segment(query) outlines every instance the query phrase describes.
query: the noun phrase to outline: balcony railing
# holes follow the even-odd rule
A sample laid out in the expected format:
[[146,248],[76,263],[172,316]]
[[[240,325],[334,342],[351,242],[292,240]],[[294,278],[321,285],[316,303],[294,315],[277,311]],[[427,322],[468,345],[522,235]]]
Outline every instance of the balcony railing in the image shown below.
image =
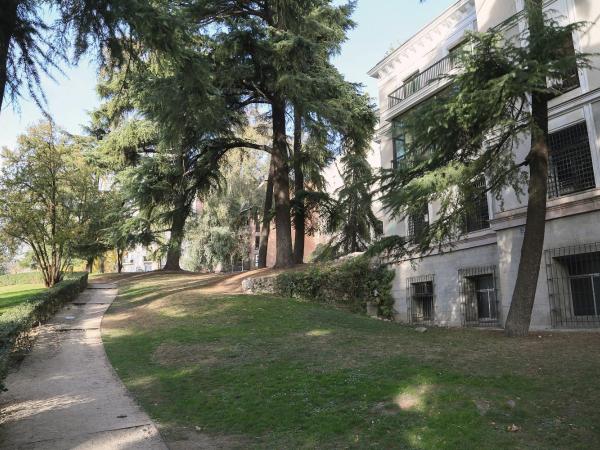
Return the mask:
[[415,94],[433,82],[439,79],[450,72],[455,67],[456,61],[455,55],[451,54],[429,67],[419,74],[405,83],[399,88],[393,92],[388,97],[388,108],[392,108],[411,96]]

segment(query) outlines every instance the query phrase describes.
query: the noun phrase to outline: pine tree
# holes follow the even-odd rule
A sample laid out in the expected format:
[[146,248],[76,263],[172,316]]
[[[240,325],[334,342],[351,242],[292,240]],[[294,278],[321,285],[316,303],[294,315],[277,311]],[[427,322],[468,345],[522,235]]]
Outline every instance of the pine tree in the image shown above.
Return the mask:
[[343,185],[337,192],[337,198],[328,219],[327,230],[333,237],[323,252],[321,257],[329,259],[352,253],[366,251],[372,242],[383,234],[383,224],[373,211],[373,193],[372,188],[375,182],[371,166],[364,153],[348,153],[342,157],[341,162],[343,169],[342,173]]
[[291,227],[290,175],[292,156],[288,148],[286,113],[289,107],[300,107],[305,117],[325,114],[347,84],[328,61],[338,50],[352,24],[350,17],[354,5],[334,6],[332,0],[308,0],[251,2],[242,6],[236,1],[196,0],[194,12],[196,19],[204,24],[219,24],[214,55],[223,91],[239,97],[239,105],[261,104],[270,106],[273,141],[271,156],[273,167],[273,194],[277,240],[276,267],[288,267],[294,263]]
[[[124,51],[135,51],[138,47],[130,43],[143,42],[145,47],[174,53],[177,48],[175,44],[179,34],[180,24],[178,19],[170,13],[169,2],[155,1],[121,0],[117,1],[101,0],[92,1],[88,0],[4,0],[0,8],[0,110],[6,97],[15,102],[22,93],[23,86],[39,107],[43,109],[45,98],[40,82],[42,73],[52,77],[52,73],[60,70],[60,66],[71,61],[76,62],[91,49],[98,50],[95,56],[101,61],[120,59]],[[52,21],[47,11],[55,13],[56,19]]]

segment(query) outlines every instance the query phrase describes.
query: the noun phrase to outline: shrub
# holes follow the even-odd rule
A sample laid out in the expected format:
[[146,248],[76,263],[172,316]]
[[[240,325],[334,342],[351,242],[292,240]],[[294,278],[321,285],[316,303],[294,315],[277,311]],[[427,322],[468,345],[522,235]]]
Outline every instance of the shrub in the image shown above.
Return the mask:
[[76,298],[87,286],[87,273],[67,274],[63,281],[51,288],[33,295],[26,301],[0,314],[0,390],[10,361],[10,357],[19,345],[20,339],[36,325],[46,321],[66,303]]
[[302,271],[285,272],[275,277],[273,291],[278,295],[346,307],[355,312],[364,312],[368,302],[375,304],[378,308],[379,315],[388,318],[392,318],[394,301],[391,293],[394,272],[382,265],[372,265],[369,259],[365,257],[358,257],[341,263],[313,265]]

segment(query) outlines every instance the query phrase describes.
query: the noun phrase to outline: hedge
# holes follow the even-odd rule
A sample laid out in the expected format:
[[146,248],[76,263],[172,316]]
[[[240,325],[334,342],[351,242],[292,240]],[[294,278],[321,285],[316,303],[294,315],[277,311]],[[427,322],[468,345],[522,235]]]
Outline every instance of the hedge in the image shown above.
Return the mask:
[[26,284],[41,284],[44,282],[42,274],[36,271],[34,272],[27,272],[15,274],[0,275],[0,286],[8,286]]
[[394,276],[394,272],[383,265],[373,265],[367,257],[358,257],[339,263],[309,265],[306,270],[285,272],[275,277],[273,284],[273,290],[276,295],[295,298],[346,307],[355,312],[366,312],[367,302],[377,306],[379,317],[392,318],[394,301],[391,293]]
[[53,287],[33,295],[29,299],[5,312],[0,314],[0,391],[2,388],[2,381],[6,375],[11,355],[19,346],[20,339],[35,326],[46,321],[66,303],[75,299],[87,286],[88,273],[75,273],[66,275],[65,279]]

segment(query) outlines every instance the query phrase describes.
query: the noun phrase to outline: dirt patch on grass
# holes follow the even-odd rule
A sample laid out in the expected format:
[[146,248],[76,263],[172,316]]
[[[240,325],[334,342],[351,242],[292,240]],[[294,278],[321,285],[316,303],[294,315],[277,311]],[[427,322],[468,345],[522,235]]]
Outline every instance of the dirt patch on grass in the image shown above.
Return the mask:
[[189,428],[181,427],[170,428],[164,432],[164,437],[168,442],[170,450],[212,450],[235,449],[247,449],[251,444],[246,436],[241,436],[204,433],[199,426],[199,430],[193,430]]
[[157,347],[152,356],[152,360],[163,366],[184,366],[195,365],[210,366],[219,364],[221,357],[219,356],[223,351],[223,347],[213,346],[205,344],[188,344],[162,343]]

